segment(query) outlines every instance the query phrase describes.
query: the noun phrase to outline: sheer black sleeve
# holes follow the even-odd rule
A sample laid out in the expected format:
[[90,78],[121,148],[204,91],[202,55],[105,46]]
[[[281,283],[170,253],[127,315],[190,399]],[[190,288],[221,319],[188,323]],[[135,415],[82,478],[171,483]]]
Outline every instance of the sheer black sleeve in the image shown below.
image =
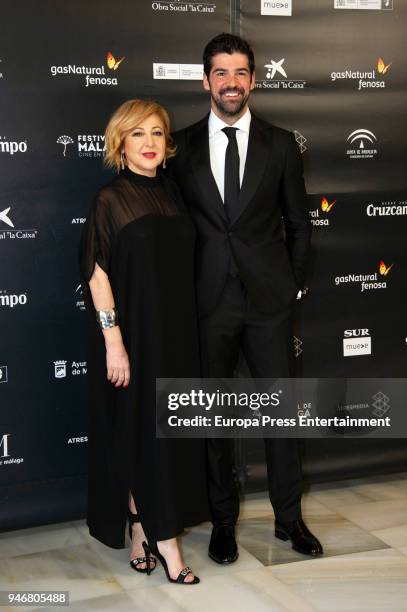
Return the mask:
[[113,233],[113,227],[110,203],[98,193],[90,210],[82,234],[80,248],[80,269],[82,280],[88,283],[93,274],[96,262],[109,275],[112,251]]

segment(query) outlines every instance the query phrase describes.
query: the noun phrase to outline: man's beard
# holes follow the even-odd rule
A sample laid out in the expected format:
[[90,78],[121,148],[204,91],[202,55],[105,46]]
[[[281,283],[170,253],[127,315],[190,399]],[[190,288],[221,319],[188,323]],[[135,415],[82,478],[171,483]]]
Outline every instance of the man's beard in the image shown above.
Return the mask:
[[[249,93],[245,97],[244,93],[244,89],[235,87],[236,88],[227,88],[220,91],[217,97],[211,92],[212,99],[220,113],[224,115],[229,117],[233,117],[239,115],[242,111],[246,104],[249,98]],[[234,93],[240,93],[242,96],[238,104],[232,102],[232,100],[228,101],[225,101],[220,97],[227,92]]]

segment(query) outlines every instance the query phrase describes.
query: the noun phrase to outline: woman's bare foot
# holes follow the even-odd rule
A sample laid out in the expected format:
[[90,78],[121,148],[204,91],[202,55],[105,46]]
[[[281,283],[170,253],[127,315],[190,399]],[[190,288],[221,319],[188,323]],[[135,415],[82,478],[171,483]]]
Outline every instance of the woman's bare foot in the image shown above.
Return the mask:
[[[130,555],[130,560],[136,559],[141,557],[145,557],[145,553],[142,544],[143,541],[147,541],[144,531],[142,527],[141,523],[133,523],[132,528],[131,550]],[[139,570],[146,569],[146,565],[145,561],[140,563],[137,563],[137,567]],[[155,557],[152,554],[151,559],[153,567],[155,567],[156,561]]]
[[[159,541],[157,544],[158,549],[165,559],[167,563],[170,576],[175,580],[186,565],[183,560],[179,546],[176,538],[171,538],[171,539]],[[195,577],[191,571],[185,578],[185,582],[192,582]]]

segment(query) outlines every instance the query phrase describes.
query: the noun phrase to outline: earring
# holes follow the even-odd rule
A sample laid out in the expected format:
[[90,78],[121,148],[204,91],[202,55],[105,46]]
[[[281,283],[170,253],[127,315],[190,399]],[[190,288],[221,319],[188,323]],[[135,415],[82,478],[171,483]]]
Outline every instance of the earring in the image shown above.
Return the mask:
[[166,167],[166,158],[164,157],[162,168],[163,167],[164,170]]
[[125,169],[124,158],[124,154],[125,153],[121,152],[121,169],[123,170]]

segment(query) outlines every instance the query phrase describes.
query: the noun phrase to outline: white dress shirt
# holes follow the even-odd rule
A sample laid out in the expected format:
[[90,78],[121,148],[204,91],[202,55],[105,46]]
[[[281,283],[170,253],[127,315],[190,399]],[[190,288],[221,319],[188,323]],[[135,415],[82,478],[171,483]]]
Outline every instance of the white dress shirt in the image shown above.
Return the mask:
[[212,172],[223,202],[224,200],[224,183],[225,161],[226,150],[228,143],[228,136],[221,130],[225,127],[231,127],[238,128],[236,133],[240,162],[239,176],[240,180],[240,187],[242,184],[247,154],[251,115],[248,108],[245,113],[237,122],[230,126],[222,120],[211,110],[208,122],[209,138],[210,163]]

